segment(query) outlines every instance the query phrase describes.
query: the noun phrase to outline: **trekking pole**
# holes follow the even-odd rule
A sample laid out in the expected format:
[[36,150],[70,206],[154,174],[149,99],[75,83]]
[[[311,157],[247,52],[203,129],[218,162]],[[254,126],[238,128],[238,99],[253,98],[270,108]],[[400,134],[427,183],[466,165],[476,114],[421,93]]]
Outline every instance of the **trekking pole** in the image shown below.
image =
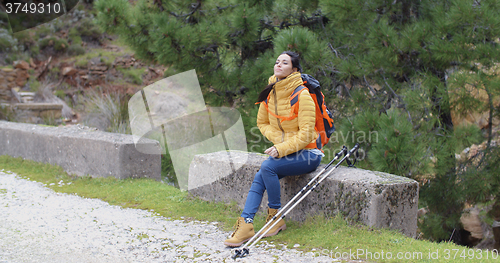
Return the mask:
[[[305,187],[280,210],[275,217],[271,220],[256,234],[240,249],[236,249],[235,253],[231,258],[235,259],[238,257],[244,257],[249,254],[249,249],[255,245],[264,235],[276,225],[278,224],[280,220],[284,219],[287,214],[292,210],[325,179],[345,160],[355,153],[359,147],[359,144],[357,144],[347,153],[347,148],[344,146],[343,150],[337,154],[333,160],[314,178],[310,181],[306,187]],[[326,170],[330,164],[341,156],[342,154],[346,154],[329,172],[319,179],[319,181],[313,186],[294,204],[290,208],[285,210],[285,208],[295,200],[314,180]],[[264,231],[264,233],[260,234],[261,231],[266,228],[268,224],[274,221],[280,213],[283,213],[280,218]]]

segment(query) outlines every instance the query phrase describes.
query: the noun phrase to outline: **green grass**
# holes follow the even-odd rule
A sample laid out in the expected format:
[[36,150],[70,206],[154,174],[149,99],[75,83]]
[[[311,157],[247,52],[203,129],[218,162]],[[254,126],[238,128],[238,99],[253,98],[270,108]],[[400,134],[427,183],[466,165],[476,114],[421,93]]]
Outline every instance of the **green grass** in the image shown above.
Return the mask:
[[88,53],[76,56],[71,58],[71,60],[75,60],[75,66],[80,67],[87,67],[88,61],[92,59],[93,58],[99,57],[100,58],[100,62],[103,62],[106,66],[110,67],[117,57],[124,55],[124,53],[120,52],[116,52],[103,49],[93,49]]
[[[292,248],[295,244],[300,244],[299,249],[311,255],[321,255],[335,257],[342,254],[353,259],[361,259],[371,262],[451,262],[462,261],[485,262],[498,262],[498,259],[492,259],[491,251],[486,260],[486,251],[471,250],[448,243],[437,243],[409,238],[393,230],[381,229],[360,225],[352,225],[342,218],[338,216],[332,219],[326,219],[322,217],[311,217],[302,223],[287,220],[287,230],[274,237],[266,238],[267,242],[281,242]],[[119,180],[112,178],[71,177],[60,167],[7,156],[0,156],[0,169],[10,170],[27,179],[40,182],[57,192],[68,193],[75,193],[83,197],[101,199],[113,205],[149,210],[153,210],[157,214],[174,219],[196,220],[216,222],[225,230],[230,230],[241,211],[235,204],[228,205],[203,201],[166,184],[148,179],[133,179]],[[264,223],[263,215],[255,218],[255,226],[258,230]],[[387,260],[387,256],[390,251],[393,260]],[[405,255],[413,259],[404,260]],[[469,256],[474,256],[475,260],[470,260]],[[431,257],[438,257],[438,259],[428,259]],[[482,259],[478,259],[481,252]],[[402,256],[403,260],[396,257]]]
[[129,79],[132,83],[139,85],[143,84],[142,83],[142,76],[144,73],[144,69],[142,68],[136,68],[138,69],[130,68],[125,69],[123,68],[117,68],[119,71],[123,73],[125,77]]

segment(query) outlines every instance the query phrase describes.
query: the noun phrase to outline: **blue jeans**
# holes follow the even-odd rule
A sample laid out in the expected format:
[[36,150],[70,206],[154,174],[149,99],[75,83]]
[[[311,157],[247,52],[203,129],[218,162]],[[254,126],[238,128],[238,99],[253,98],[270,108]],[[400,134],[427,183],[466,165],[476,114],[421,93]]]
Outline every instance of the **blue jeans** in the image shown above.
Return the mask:
[[322,157],[306,150],[302,150],[281,158],[276,158],[270,157],[262,163],[260,170],[256,174],[248,194],[245,205],[241,217],[253,219],[259,207],[265,190],[267,190],[268,198],[268,208],[278,209],[281,207],[280,196],[280,186],[279,179],[288,176],[293,176],[308,173],[315,170],[320,163]]

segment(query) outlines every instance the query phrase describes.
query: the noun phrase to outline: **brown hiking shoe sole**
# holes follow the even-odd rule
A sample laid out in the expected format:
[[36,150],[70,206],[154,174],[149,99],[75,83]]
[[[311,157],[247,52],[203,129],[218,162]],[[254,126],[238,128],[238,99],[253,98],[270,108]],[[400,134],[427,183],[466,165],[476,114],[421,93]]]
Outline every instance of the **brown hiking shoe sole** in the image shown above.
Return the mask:
[[251,237],[238,243],[223,242],[225,243],[223,244],[229,247],[238,247],[240,246],[245,242],[251,239]]
[[268,237],[276,235],[281,231],[284,230],[286,230],[286,224],[285,224],[279,228],[274,232],[270,233],[271,232],[266,233],[263,237]]

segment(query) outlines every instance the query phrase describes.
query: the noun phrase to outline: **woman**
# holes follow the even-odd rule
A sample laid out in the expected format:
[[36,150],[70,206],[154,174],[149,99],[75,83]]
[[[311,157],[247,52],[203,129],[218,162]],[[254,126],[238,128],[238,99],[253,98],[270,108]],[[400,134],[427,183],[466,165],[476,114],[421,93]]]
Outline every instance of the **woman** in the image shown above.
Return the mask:
[[[249,191],[244,209],[236,224],[236,229],[232,234],[231,238],[225,240],[224,245],[232,247],[238,247],[255,235],[253,224],[253,219],[259,207],[265,190],[267,190],[268,198],[268,212],[267,221],[271,220],[281,206],[280,197],[280,186],[279,179],[284,177],[304,174],[315,170],[320,163],[323,153],[317,149],[315,141],[318,135],[315,129],[315,104],[307,89],[302,90],[299,94],[298,107],[298,114],[297,118],[292,118],[290,98],[295,89],[303,83],[300,72],[301,68],[298,54],[290,51],[285,51],[278,57],[274,66],[274,75],[269,78],[269,84],[260,94],[258,100],[260,104],[257,120],[257,124],[262,134],[274,144],[263,152],[271,156],[262,163],[260,170],[256,174],[254,180]],[[264,237],[276,235],[279,231],[287,228],[283,219],[268,232]]]

